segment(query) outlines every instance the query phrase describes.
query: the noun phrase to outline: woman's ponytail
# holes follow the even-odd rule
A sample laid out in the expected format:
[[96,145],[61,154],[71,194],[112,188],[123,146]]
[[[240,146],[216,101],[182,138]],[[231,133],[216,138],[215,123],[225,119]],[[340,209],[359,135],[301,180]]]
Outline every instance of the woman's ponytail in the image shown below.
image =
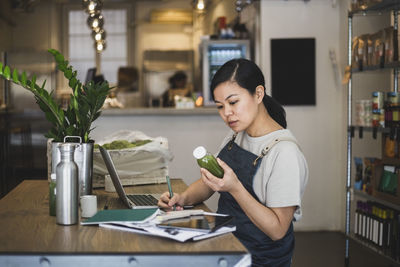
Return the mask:
[[286,129],[287,127],[286,117],[286,113],[284,109],[281,104],[276,101],[275,99],[270,96],[266,94],[265,94],[263,99],[263,103],[269,114],[274,120],[284,128]]

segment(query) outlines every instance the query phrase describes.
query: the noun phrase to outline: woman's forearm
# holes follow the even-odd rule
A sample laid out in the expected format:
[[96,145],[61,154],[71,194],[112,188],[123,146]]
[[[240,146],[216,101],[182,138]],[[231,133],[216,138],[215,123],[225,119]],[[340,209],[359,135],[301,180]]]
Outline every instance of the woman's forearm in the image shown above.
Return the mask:
[[184,205],[194,205],[202,202],[208,199],[214,192],[211,188],[204,184],[202,180],[200,179],[190,185],[181,195],[184,201]]

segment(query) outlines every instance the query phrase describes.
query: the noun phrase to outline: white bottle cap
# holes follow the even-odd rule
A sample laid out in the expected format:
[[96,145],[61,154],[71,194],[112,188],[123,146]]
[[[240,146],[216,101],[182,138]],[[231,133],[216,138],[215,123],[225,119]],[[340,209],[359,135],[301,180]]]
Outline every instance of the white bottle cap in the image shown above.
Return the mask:
[[200,159],[204,157],[207,153],[206,149],[202,146],[198,146],[200,147],[195,148],[193,152],[193,156],[197,159]]

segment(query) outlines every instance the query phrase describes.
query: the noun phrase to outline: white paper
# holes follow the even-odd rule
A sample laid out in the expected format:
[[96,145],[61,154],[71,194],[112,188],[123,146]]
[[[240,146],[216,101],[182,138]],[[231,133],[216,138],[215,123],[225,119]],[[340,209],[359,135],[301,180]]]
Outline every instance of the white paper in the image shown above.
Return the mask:
[[112,224],[108,224],[104,223],[99,225],[100,227],[137,233],[146,235],[157,236],[167,238],[181,242],[189,240],[197,241],[231,232],[235,231],[237,227],[222,227],[214,232],[206,233],[199,231],[189,230],[185,230],[173,228],[163,228],[153,224],[132,224],[126,223]]

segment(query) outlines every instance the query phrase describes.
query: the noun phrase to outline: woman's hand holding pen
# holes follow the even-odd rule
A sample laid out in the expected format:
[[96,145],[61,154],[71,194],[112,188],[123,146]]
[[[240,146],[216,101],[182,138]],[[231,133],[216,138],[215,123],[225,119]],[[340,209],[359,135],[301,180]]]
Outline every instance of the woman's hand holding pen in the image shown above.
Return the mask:
[[170,193],[168,192],[164,192],[161,196],[158,202],[158,206],[163,209],[168,210],[173,210],[175,204],[176,210],[183,210],[184,203],[183,199],[180,194],[176,193],[173,193],[173,197],[171,199],[170,197]]
[[208,185],[211,189],[215,191],[226,192],[230,192],[238,188],[241,184],[239,180],[234,172],[225,162],[218,158],[217,157],[217,161],[224,171],[224,175],[223,178],[219,178],[210,173],[209,171],[203,168],[201,168],[201,173],[203,182]]

